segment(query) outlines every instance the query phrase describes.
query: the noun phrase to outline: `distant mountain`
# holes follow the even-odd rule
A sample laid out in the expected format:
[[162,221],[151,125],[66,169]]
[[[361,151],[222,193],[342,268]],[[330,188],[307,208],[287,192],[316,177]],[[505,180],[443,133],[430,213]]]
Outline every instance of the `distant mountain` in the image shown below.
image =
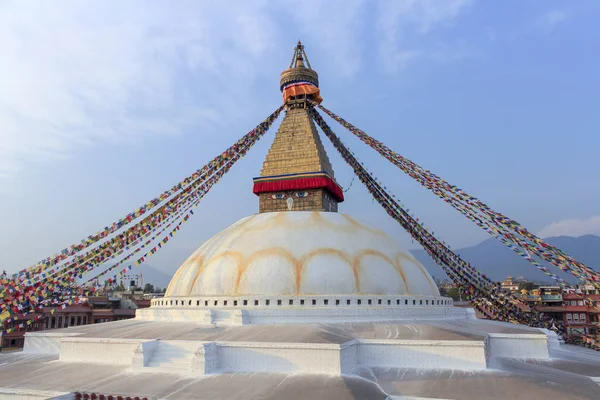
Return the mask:
[[147,264],[140,264],[141,269],[141,273],[143,277],[144,283],[150,283],[156,287],[165,288],[167,287],[172,277],[172,275]]
[[[499,281],[504,279],[508,276],[524,276],[526,279],[550,283],[554,281],[530,263],[496,239],[490,238],[475,246],[455,250],[461,257],[475,266],[492,280]],[[547,238],[544,241],[560,249],[577,260],[596,270],[600,271],[600,237],[593,235],[586,235],[579,237],[573,237],[563,236]],[[431,260],[424,250],[415,250],[411,252],[425,267],[431,274],[437,277],[445,276],[440,267]],[[544,262],[539,262],[551,271],[567,281],[575,283],[576,278],[561,271],[557,268]]]

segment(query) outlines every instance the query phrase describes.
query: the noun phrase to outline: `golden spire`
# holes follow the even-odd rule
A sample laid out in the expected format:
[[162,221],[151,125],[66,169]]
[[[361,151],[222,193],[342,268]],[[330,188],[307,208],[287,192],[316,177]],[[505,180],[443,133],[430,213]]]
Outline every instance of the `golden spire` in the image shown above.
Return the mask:
[[280,88],[283,94],[283,100],[286,104],[290,99],[295,100],[301,95],[306,96],[303,98],[309,98],[319,103],[323,100],[320,96],[318,75],[316,71],[312,69],[303,45],[299,40],[294,50],[294,54],[288,69],[281,73]]
[[308,65],[308,69],[311,69],[310,63],[306,54],[304,50],[304,44],[303,46],[300,40],[299,40],[294,50],[294,54],[292,60],[290,64],[289,69],[294,68],[306,68],[304,64],[304,60],[306,60],[306,64]]
[[334,179],[334,172],[315,125],[308,111],[308,101],[321,102],[317,73],[311,67],[302,44],[299,40],[290,65],[281,75],[281,89],[286,106],[286,114],[277,132],[265,160],[259,177],[254,178],[253,192],[259,196],[259,212],[306,211],[337,212],[339,203],[344,200],[343,191]]

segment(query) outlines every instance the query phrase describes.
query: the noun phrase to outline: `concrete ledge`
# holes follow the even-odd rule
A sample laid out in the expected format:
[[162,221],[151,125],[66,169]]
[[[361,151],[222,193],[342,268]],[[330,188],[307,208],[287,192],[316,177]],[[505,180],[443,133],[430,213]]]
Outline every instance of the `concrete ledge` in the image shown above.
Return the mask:
[[248,372],[255,372],[304,373],[311,373],[331,375],[341,375],[342,368],[340,356],[341,348],[339,344],[303,344],[281,343],[233,343],[217,342],[219,371],[227,373]]
[[38,332],[29,332],[25,334],[25,340],[23,352],[30,354],[36,354],[59,355],[60,351],[60,341],[67,337],[75,337],[81,335],[81,333]]
[[134,357],[134,353],[140,344],[150,340],[132,339],[112,339],[65,337],[60,342],[60,349],[59,362],[75,362],[131,366]]
[[494,333],[488,334],[489,342],[489,357],[499,357],[517,359],[549,359],[548,339],[546,335],[541,332],[538,334],[500,334]]
[[7,388],[0,388],[0,399],[13,400],[35,400],[58,399],[70,399],[70,393],[66,392],[61,392],[41,390],[29,389]]
[[441,369],[480,370],[485,370],[487,365],[483,341],[444,341],[422,340],[403,341],[385,340],[364,340],[359,341],[357,361],[360,366],[373,367],[406,368]]

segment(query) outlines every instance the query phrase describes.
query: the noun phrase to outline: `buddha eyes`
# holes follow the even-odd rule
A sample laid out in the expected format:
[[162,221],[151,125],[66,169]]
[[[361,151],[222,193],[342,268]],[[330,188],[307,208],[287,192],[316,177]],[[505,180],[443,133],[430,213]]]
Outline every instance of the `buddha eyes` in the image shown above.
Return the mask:
[[[298,192],[295,192],[289,196],[289,197],[304,198],[310,195],[310,193],[306,191],[302,191]],[[284,199],[288,197],[286,193],[274,193],[276,194],[272,194],[269,196],[271,199],[275,199],[279,200]]]

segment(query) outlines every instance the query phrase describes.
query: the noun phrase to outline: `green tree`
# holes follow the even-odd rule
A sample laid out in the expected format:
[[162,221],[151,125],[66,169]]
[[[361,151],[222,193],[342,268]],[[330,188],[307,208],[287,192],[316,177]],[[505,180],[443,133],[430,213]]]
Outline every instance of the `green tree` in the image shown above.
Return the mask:
[[460,296],[459,289],[457,288],[452,288],[448,290],[446,295],[456,301],[459,300],[460,300]]
[[154,293],[155,288],[153,287],[155,286],[149,283],[146,283],[143,290],[145,294],[146,293]]
[[519,285],[519,290],[523,290],[524,289],[530,291],[534,289],[536,289],[540,286],[532,282],[527,281],[525,282],[521,282]]

